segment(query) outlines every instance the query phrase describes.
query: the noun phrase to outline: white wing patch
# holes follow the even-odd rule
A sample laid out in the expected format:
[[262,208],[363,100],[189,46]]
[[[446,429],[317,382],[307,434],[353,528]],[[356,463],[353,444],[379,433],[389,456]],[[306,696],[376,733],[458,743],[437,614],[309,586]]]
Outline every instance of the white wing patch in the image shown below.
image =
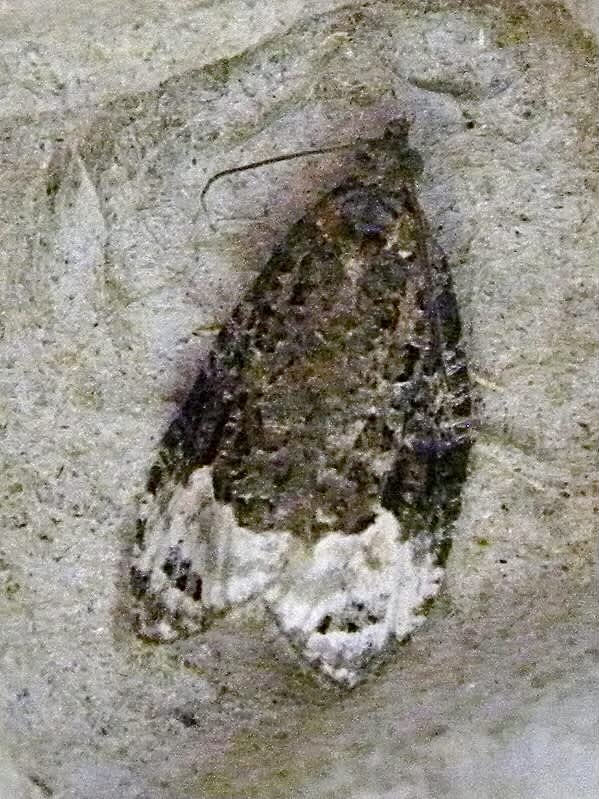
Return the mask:
[[206,615],[260,598],[274,615],[281,629],[307,661],[338,683],[351,687],[358,682],[367,663],[394,639],[403,640],[425,619],[420,608],[438,592],[443,572],[421,541],[422,555],[418,557],[414,541],[402,541],[400,525],[392,512],[376,507],[373,522],[359,534],[330,533],[311,547],[289,532],[255,533],[237,524],[231,507],[214,499],[210,467],[202,467],[192,472],[186,485],[178,485],[164,508],[159,495],[145,499],[145,547],[138,554],[135,568],[148,578],[139,618],[141,634],[156,640],[169,641],[181,634],[199,631]]

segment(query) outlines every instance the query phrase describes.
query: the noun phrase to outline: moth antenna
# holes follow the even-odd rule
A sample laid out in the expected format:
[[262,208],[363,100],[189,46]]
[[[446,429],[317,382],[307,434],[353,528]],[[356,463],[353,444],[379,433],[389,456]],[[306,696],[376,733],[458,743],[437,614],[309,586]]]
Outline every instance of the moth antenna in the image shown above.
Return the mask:
[[[225,176],[268,165],[290,160],[297,158],[329,153],[349,149],[355,149],[356,143],[350,144],[343,144],[279,155],[242,165],[229,168],[218,172],[211,176],[205,184],[200,196],[200,203],[203,211],[207,217],[209,217],[208,210],[206,203],[206,196],[210,188],[216,181]],[[209,226],[214,230],[216,229],[213,225],[209,220]]]

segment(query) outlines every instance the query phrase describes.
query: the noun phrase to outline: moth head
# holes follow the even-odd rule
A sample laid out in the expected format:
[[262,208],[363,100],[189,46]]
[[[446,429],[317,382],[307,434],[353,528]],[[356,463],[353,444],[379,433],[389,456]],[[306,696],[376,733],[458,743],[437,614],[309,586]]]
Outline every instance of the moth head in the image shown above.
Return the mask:
[[247,164],[232,167],[213,174],[205,184],[200,196],[200,204],[207,217],[206,194],[215,181],[229,175],[302,157],[327,154],[347,150],[354,150],[356,165],[356,177],[371,185],[378,185],[387,190],[394,190],[402,180],[412,180],[422,172],[422,160],[419,154],[408,146],[408,135],[411,122],[403,115],[388,121],[383,137],[359,140],[357,144],[343,143],[302,151],[277,155]]
[[423,167],[422,159],[418,152],[410,148],[408,139],[411,122],[403,115],[388,121],[383,136],[377,139],[369,139],[361,142],[356,150],[356,162],[364,180],[369,183],[378,185],[387,190],[395,190],[403,180],[413,180],[421,174]]

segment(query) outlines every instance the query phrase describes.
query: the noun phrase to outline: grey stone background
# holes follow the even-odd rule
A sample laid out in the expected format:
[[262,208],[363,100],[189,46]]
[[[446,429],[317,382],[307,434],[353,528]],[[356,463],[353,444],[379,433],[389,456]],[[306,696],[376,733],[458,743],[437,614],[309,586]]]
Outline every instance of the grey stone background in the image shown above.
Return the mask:
[[[296,0],[197,2],[27,2],[0,5],[1,434],[0,647],[0,799],[190,799],[204,797],[330,797],[416,799],[487,797],[546,799],[596,797],[599,786],[595,553],[597,510],[597,6],[589,3],[519,2],[311,2]],[[244,613],[180,648],[148,646],[131,634],[122,575],[139,493],[161,432],[194,375],[195,362],[290,222],[349,169],[340,155],[297,160],[222,180],[208,194],[213,230],[198,205],[201,188],[214,171],[274,154],[374,135],[398,112],[413,116],[413,141],[427,164],[418,190],[432,228],[451,260],[479,402],[479,430],[444,591],[424,627],[374,679],[349,694],[325,689],[301,672],[264,621]]]

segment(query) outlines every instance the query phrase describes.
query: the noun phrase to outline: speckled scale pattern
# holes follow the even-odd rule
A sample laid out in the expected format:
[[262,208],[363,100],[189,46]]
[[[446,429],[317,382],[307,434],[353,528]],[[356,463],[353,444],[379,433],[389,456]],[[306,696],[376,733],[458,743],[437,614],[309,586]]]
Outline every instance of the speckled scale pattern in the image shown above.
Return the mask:
[[131,571],[140,633],[161,641],[203,630],[212,613],[255,598],[265,602],[290,640],[309,662],[340,684],[354,685],[392,638],[406,638],[423,618],[422,609],[437,592],[450,541],[450,528],[458,513],[470,446],[471,406],[468,371],[460,343],[460,319],[446,258],[432,239],[415,195],[414,177],[419,157],[408,147],[406,123],[392,122],[382,139],[358,144],[355,174],[321,199],[288,233],[220,332],[184,404],[164,436],[159,456],[151,471],[140,517],[136,554]]

